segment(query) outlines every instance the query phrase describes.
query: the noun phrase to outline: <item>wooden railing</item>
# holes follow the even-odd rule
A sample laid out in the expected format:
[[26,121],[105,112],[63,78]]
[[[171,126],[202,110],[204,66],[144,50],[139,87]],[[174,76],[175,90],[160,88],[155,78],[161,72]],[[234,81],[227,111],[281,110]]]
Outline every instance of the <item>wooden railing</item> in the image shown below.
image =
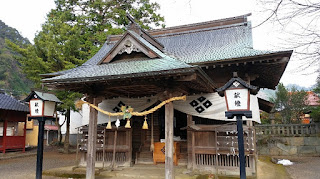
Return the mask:
[[264,125],[256,125],[255,128],[257,137],[258,136],[264,135],[275,136],[306,136],[315,135],[319,133],[319,124],[314,123],[312,124],[284,124]]

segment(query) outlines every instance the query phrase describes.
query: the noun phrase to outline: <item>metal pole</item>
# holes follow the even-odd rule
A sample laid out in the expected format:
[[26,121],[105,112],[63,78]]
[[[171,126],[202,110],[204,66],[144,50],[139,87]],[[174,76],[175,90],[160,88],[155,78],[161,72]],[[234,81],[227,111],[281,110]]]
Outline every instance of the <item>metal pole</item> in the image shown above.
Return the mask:
[[246,179],[245,161],[244,148],[243,130],[242,116],[243,115],[236,115],[237,122],[238,140],[238,149],[239,153],[240,167],[240,179]]
[[39,119],[38,120],[39,125],[38,138],[37,155],[36,173],[36,179],[42,179],[42,172],[43,156],[43,146],[44,130],[45,118],[43,117]]

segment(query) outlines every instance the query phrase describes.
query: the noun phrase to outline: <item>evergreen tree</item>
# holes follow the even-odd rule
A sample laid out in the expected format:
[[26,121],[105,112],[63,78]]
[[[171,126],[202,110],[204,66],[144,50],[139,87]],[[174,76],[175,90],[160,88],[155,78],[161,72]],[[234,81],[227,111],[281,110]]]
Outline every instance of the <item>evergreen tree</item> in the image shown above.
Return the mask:
[[307,106],[306,102],[307,94],[304,90],[298,90],[294,87],[291,88],[290,93],[281,82],[277,87],[277,90],[275,94],[275,97],[270,100],[275,104],[274,109],[280,113],[282,119],[282,123],[292,123],[294,119],[295,121],[299,121],[301,115],[303,115],[303,112],[307,110]]
[[24,93],[28,93],[28,88],[32,85],[31,81],[26,79],[25,75],[20,68],[20,64],[13,58],[16,54],[13,50],[9,48],[5,41],[7,39],[15,43],[20,46],[23,46],[31,43],[27,39],[22,37],[17,30],[8,26],[0,20],[0,91],[9,92],[15,96],[19,96]]
[[[155,12],[161,7],[156,3],[152,3],[148,0],[115,0],[111,1],[97,0],[55,0],[56,8],[50,11],[45,22],[42,26],[42,30],[37,34],[34,40],[34,45],[28,45],[25,49],[12,42],[7,41],[10,47],[22,55],[18,60],[22,65],[23,70],[27,75],[28,78],[34,81],[37,87],[41,87],[41,78],[39,75],[73,68],[82,64],[98,51],[106,40],[108,35],[117,34],[124,32],[126,26],[129,22],[126,16],[127,13],[131,14],[143,28],[150,29],[151,27],[163,25],[164,18]],[[79,94],[72,93],[68,91],[64,91],[56,93],[60,100],[65,104],[61,106],[60,111],[67,115],[67,127],[70,123],[70,110],[74,109],[74,102],[76,98],[79,98]],[[68,140],[65,147],[65,152],[68,152]],[[67,130],[67,135],[70,133]]]

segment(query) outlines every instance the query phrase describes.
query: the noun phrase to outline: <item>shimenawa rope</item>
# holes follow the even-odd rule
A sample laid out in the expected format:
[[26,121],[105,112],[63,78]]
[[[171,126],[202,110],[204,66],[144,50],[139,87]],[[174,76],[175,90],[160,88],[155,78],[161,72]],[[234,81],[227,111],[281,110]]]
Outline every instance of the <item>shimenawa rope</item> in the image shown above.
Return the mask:
[[[182,96],[178,97],[174,97],[164,101],[159,104],[151,109],[147,111],[139,112],[131,112],[131,115],[136,116],[144,116],[152,113],[159,109],[164,105],[170,102],[180,100],[186,100],[186,96]],[[111,112],[105,111],[94,105],[88,102],[82,100],[78,100],[75,105],[78,109],[82,109],[81,108],[83,104],[87,104],[98,111],[104,114],[111,116],[120,116],[125,114],[122,112],[113,113]]]

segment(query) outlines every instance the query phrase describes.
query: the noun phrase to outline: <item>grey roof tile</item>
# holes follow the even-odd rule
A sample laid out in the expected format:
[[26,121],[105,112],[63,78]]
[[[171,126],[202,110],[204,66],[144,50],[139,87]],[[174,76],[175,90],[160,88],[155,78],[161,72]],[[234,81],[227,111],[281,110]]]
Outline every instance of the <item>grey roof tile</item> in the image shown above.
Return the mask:
[[55,77],[42,80],[45,82],[57,80],[80,78],[86,78],[112,76],[152,72],[158,71],[179,69],[186,68],[193,68],[189,64],[193,64],[239,58],[270,54],[275,52],[257,50],[253,49],[252,40],[252,32],[250,22],[248,23],[235,24],[224,27],[212,28],[196,30],[177,34],[168,34],[156,36],[155,37],[158,41],[164,45],[164,53],[159,50],[133,31],[127,31],[147,47],[162,57],[158,59],[145,59],[129,61],[113,62],[106,64],[97,65],[108,53],[113,47],[115,43],[106,42],[98,52],[90,59],[81,66],[65,71],[59,73],[62,75]]
[[31,99],[35,98],[39,98],[44,101],[51,101],[59,103],[62,103],[54,94],[42,92],[40,91],[32,91],[23,101],[29,102]]
[[179,69],[191,68],[192,66],[184,63],[178,60],[165,56],[164,58],[158,59],[143,59],[131,61],[123,61],[114,63],[110,63],[98,65],[88,65],[80,67],[74,69],[72,73],[67,73],[63,75],[43,80],[44,82],[53,80],[70,79],[84,78],[99,77],[114,76],[127,75],[129,74],[133,76],[140,73],[147,73],[165,71]]
[[17,100],[10,96],[9,95],[0,93],[0,109],[6,110],[19,111],[25,112],[29,112],[29,107],[26,105]]
[[33,92],[41,99],[45,101],[52,101],[60,103],[63,103],[53,94],[47,93],[36,91]]
[[165,51],[170,54],[172,54],[178,59],[187,63],[197,63],[220,60],[239,58],[272,53],[270,51],[266,51],[254,50],[252,43],[251,26],[242,24],[243,25],[232,26],[227,28],[197,31],[188,33],[181,34],[170,36],[161,36],[157,38],[165,47]]
[[102,60],[105,56],[112,48],[115,44],[113,43],[114,44],[109,44],[106,42],[101,48],[92,58],[85,62],[82,66],[93,65],[95,65]]

